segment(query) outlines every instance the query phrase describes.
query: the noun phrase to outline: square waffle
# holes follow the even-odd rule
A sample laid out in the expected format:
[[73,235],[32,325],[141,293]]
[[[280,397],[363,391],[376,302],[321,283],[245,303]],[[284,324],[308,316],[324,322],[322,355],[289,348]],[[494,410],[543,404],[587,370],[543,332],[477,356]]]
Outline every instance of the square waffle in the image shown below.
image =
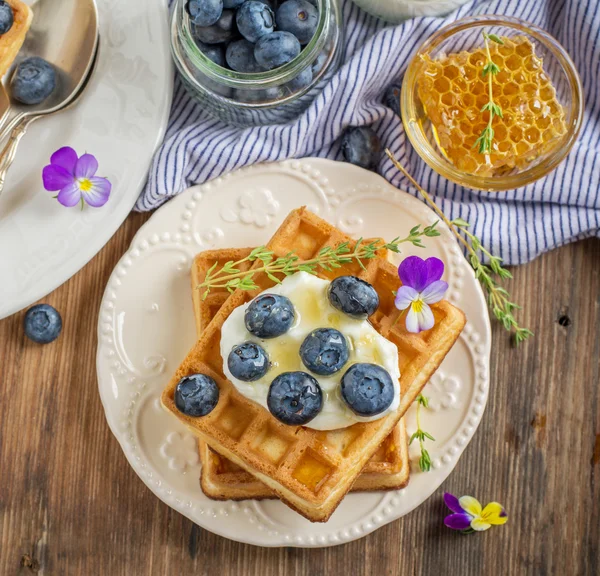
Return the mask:
[[22,46],[32,21],[33,13],[29,7],[20,0],[7,0],[13,11],[14,21],[13,25],[9,31],[5,34],[0,36],[0,77],[4,76],[12,64]]
[[[394,323],[399,313],[395,307],[393,291],[400,286],[396,267],[382,258],[375,258],[365,262],[365,270],[354,262],[332,272],[319,271],[318,275],[330,280],[339,275],[353,274],[371,283],[379,294],[381,306],[369,319],[378,332],[397,346],[399,357],[401,399],[397,410],[377,420],[331,431],[320,431],[305,427],[284,425],[263,408],[240,394],[224,375],[220,347],[221,327],[232,311],[274,284],[265,273],[257,273],[253,278],[259,289],[254,291],[237,290],[224,302],[163,391],[162,404],[216,451],[261,480],[287,504],[311,521],[326,521],[351,487],[361,471],[396,425],[438,367],[457,339],[466,321],[463,312],[444,300],[432,307],[437,324],[430,330],[417,335],[408,333],[403,322]],[[267,245],[279,258],[293,251],[303,260],[311,259],[325,246],[335,246],[352,240],[338,229],[301,207],[291,212]],[[174,392],[179,379],[195,373],[203,373],[213,378],[219,386],[220,396],[216,407],[209,415],[200,418],[188,417],[177,410],[174,400]]]
[[[243,469],[211,449],[206,443],[199,440],[199,452],[202,465],[201,486],[205,494],[213,499],[226,500],[261,499],[277,497],[268,487]],[[368,462],[352,487],[352,491],[370,491],[400,489],[407,485],[409,479],[410,467],[408,456],[408,444],[404,421],[402,419]],[[217,261],[217,271],[228,261],[238,261],[244,259],[251,252],[251,248],[214,250],[199,253],[194,260],[191,273],[192,291],[198,339],[229,295],[225,288],[214,289],[203,301],[200,292],[194,288],[203,280],[208,269]]]

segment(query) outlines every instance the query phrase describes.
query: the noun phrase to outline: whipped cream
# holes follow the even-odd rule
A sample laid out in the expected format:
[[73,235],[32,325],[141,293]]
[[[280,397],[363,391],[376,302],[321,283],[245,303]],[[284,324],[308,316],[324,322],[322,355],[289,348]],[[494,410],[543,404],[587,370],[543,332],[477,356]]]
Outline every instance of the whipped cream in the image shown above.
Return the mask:
[[[397,347],[378,333],[368,321],[354,319],[332,307],[326,294],[330,282],[305,272],[299,272],[284,279],[282,283],[262,292],[283,295],[290,299],[295,308],[295,322],[284,335],[271,339],[259,339],[245,328],[244,315],[249,303],[235,309],[222,326],[220,347],[225,374],[241,394],[268,409],[267,396],[271,382],[282,372],[301,371],[309,373],[318,381],[323,393],[323,406],[321,412],[305,426],[322,431],[348,427],[355,423],[376,420],[396,410],[400,401],[399,371]],[[383,367],[391,376],[394,386],[394,400],[385,412],[372,417],[360,417],[350,410],[341,397],[340,382],[343,375],[350,366],[356,363],[372,363]],[[308,334],[315,329],[327,327],[338,329],[346,337],[349,347],[349,361],[341,370],[330,376],[319,376],[309,371],[304,365],[299,354],[300,346]],[[261,345],[269,356],[271,367],[262,379],[252,382],[244,382],[234,377],[228,369],[227,359],[233,347],[247,341],[252,341]]]

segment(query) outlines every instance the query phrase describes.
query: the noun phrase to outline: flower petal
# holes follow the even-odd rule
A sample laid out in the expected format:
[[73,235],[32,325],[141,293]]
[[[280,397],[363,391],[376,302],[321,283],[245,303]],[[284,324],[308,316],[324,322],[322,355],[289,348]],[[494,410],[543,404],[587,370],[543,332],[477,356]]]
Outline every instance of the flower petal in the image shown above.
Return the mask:
[[491,524],[479,517],[472,519],[470,525],[473,530],[478,531],[484,531],[490,528]]
[[449,528],[456,530],[464,530],[468,529],[471,525],[471,516],[463,512],[464,513],[457,513],[446,516],[444,520],[444,524]]
[[483,510],[481,516],[483,520],[493,525],[501,525],[507,522],[508,517],[501,504],[496,502],[492,502],[487,504]]
[[409,307],[412,302],[413,301],[418,298],[419,294],[415,289],[409,286],[404,285],[399,288],[396,295],[395,302],[395,307],[400,310],[404,310]]
[[429,257],[425,262],[426,272],[427,276],[426,277],[425,286],[427,286],[433,282],[440,280],[443,274],[444,270],[444,265],[443,261],[438,258],[434,257]]
[[74,178],[72,174],[62,166],[55,164],[51,164],[44,167],[42,174],[44,188],[48,191],[57,191],[69,186],[74,182]]
[[112,185],[106,178],[96,177],[89,178],[92,184],[92,188],[88,191],[82,193],[85,201],[92,207],[100,207],[107,203],[111,191]]
[[459,498],[459,503],[462,509],[472,516],[477,517],[481,515],[482,511],[482,507],[478,500],[473,497],[469,496],[463,496]]
[[56,151],[51,157],[51,163],[55,165],[59,166],[63,168],[73,175],[78,158],[77,154],[73,148],[67,147],[63,147]]
[[424,260],[417,256],[411,256],[404,259],[399,266],[398,273],[401,281],[403,285],[413,287],[418,293],[426,286],[427,272],[427,268]]
[[415,334],[420,332],[418,319],[418,315],[414,310],[412,306],[411,306],[408,313],[406,317],[406,327],[407,331],[411,333],[415,333]]
[[452,511],[459,514],[463,514],[463,510],[460,505],[459,501],[457,497],[450,493],[444,493],[444,501],[447,507]]
[[419,331],[423,331],[431,329],[434,326],[435,322],[434,316],[432,311],[428,304],[422,303],[422,307],[421,311],[417,313],[418,322],[419,326]]
[[60,191],[57,197],[58,202],[67,207],[71,207],[76,205],[80,201],[81,197],[81,192],[77,182],[72,182],[70,185],[60,190]]
[[433,304],[439,302],[443,297],[448,288],[448,283],[444,281],[438,280],[428,285],[421,293],[421,297],[423,301],[429,304]]
[[89,154],[83,154],[79,159],[76,164],[74,172],[75,178],[89,178],[93,177],[96,173],[98,169],[98,163],[96,159],[93,155]]

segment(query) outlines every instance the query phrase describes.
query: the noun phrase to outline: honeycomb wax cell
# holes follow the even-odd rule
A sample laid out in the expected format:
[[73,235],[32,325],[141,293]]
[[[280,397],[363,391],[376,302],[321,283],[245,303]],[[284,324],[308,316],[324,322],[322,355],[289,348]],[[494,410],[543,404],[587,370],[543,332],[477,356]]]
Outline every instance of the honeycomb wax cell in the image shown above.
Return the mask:
[[557,98],[555,88],[543,68],[543,61],[535,52],[535,46],[525,37],[502,37],[504,44],[490,43],[491,60],[501,69],[492,79],[493,100],[502,108],[503,117],[495,116],[492,122],[494,133],[491,153],[481,154],[475,143],[488,124],[490,111],[480,111],[489,100],[488,78],[482,74],[487,58],[484,45],[472,52],[464,51],[433,59],[428,55],[422,56],[424,66],[417,82],[417,92],[433,130],[436,141],[445,156],[462,172],[486,177],[505,174],[523,169],[556,146],[567,130],[564,110]]

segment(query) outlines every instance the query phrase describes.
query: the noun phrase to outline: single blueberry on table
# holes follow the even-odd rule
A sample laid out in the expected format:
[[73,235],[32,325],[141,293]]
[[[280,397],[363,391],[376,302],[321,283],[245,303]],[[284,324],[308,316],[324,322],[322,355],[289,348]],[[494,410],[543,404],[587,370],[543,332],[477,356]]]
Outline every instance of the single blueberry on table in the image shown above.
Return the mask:
[[263,294],[254,299],[246,309],[244,319],[247,330],[251,333],[258,337],[267,339],[274,338],[283,334],[288,331],[294,321],[295,315],[293,304],[287,297],[273,294]]
[[348,360],[349,356],[349,351],[346,339],[342,333],[332,328],[319,328],[311,332],[305,339],[300,348],[300,356],[304,364],[310,371],[319,375],[326,376],[333,374],[341,370]]
[[314,35],[317,28],[319,18],[318,11],[313,5],[306,0],[287,0],[281,4],[276,13],[276,22],[278,30],[286,31],[292,33],[299,41],[303,45],[308,43]]
[[332,281],[328,289],[328,295],[330,303],[333,307],[350,316],[359,319],[364,319],[373,314],[377,309],[379,305],[379,297],[373,286],[367,282],[355,276],[340,276]]
[[286,85],[292,93],[300,91],[309,86],[312,81],[313,77],[313,70],[309,67],[307,67],[294,78],[286,84]]
[[14,21],[14,14],[12,9],[10,5],[4,0],[0,0],[0,35],[6,34],[12,28]]
[[266,374],[270,366],[269,358],[265,350],[259,345],[253,342],[245,342],[234,347],[228,357],[228,367],[232,375],[237,379],[248,382],[258,380]]
[[225,51],[223,46],[218,44],[207,44],[202,42],[196,39],[195,42],[198,47],[203,53],[206,56],[215,63],[223,68],[225,65]]
[[268,5],[256,0],[248,0],[241,5],[236,14],[236,22],[239,30],[243,37],[253,43],[258,41],[261,37],[271,34],[274,29],[274,15],[273,11]]
[[214,379],[204,374],[192,374],[192,375],[184,377],[179,381],[175,389],[174,398],[177,409],[184,414],[189,416],[198,417],[205,416],[211,412],[217,404],[219,399],[219,389]]
[[322,409],[323,400],[322,391],[316,379],[305,372],[288,372],[281,374],[273,380],[268,391],[267,402],[269,410],[273,416],[283,423],[289,425],[304,425],[314,419]]
[[226,55],[226,60],[228,65],[232,70],[243,73],[256,73],[262,71],[254,56],[254,44],[243,38],[232,42],[227,46]]
[[344,401],[355,414],[366,417],[378,415],[383,412],[392,404],[394,397],[394,386],[391,377],[387,371],[378,365],[366,363],[358,363],[350,367],[343,376],[341,382],[341,394]]
[[216,23],[222,15],[223,9],[223,0],[187,0],[186,9],[191,19],[194,24],[203,27],[210,26]]
[[384,104],[393,110],[397,114],[395,115],[401,116],[400,107],[400,101],[401,87],[395,84],[391,84],[387,89],[384,94]]
[[366,169],[371,169],[375,167],[380,156],[381,146],[379,138],[375,132],[369,127],[353,127],[347,129],[342,138],[342,152],[346,161]]
[[299,41],[293,34],[283,31],[277,31],[262,37],[256,44],[254,54],[259,64],[265,68],[270,70],[281,66],[291,61],[299,55],[301,50],[301,46]]
[[45,60],[39,57],[30,57],[19,63],[14,72],[10,83],[12,96],[21,103],[28,105],[34,105],[42,102],[51,95],[55,88],[57,80],[54,67]]
[[196,42],[199,41],[206,44],[217,44],[229,41],[238,36],[237,27],[235,21],[235,10],[223,10],[223,13],[217,22],[211,26],[205,27],[193,25],[191,28],[192,34]]
[[37,343],[42,344],[47,344],[57,339],[62,330],[62,320],[58,311],[50,305],[44,304],[40,304],[32,307],[26,312],[24,319],[24,330],[27,337]]

